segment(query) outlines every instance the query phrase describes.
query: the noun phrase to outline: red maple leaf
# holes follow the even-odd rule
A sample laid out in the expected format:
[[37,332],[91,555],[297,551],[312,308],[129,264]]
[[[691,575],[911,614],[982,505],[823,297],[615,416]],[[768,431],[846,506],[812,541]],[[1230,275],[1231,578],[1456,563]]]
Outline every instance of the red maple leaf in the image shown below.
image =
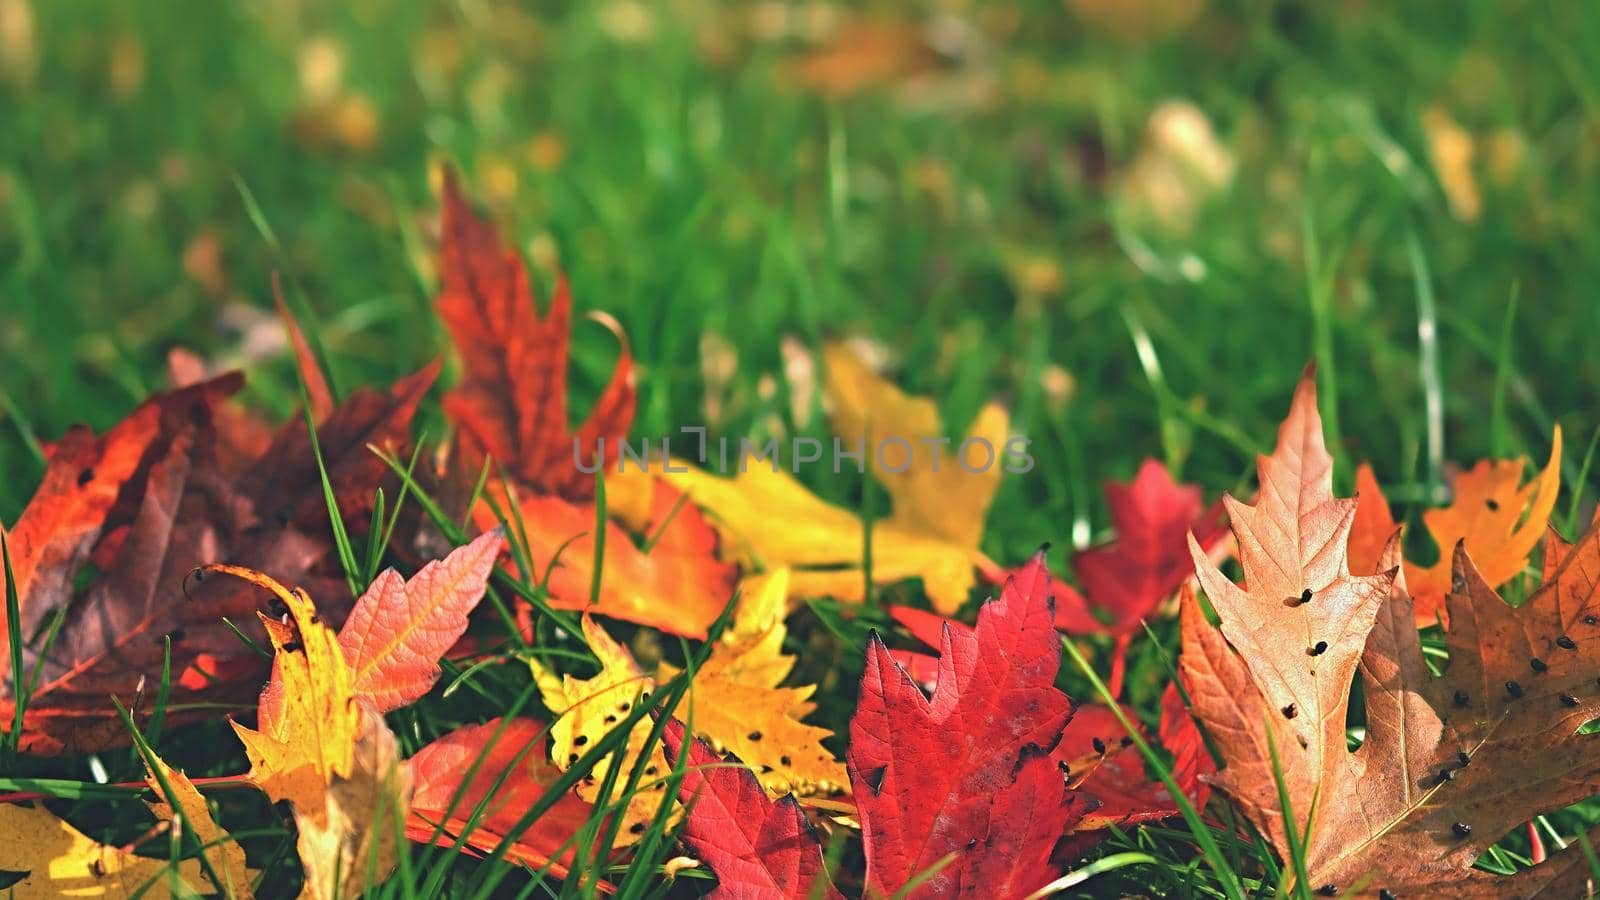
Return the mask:
[[[1179,810],[1162,785],[1146,775],[1140,755],[1128,748],[1127,732],[1108,707],[1097,704],[1079,705],[1051,756],[1070,781],[1101,804],[1078,827],[1083,830],[1158,820],[1178,815]],[[1209,791],[1198,776],[1215,770],[1196,727],[1175,686],[1170,685],[1164,695],[1160,732],[1161,742],[1175,757],[1171,773],[1181,789],[1199,806],[1203,806]],[[907,628],[912,636],[928,645],[938,646],[946,627],[957,633],[972,634],[971,627],[919,609],[897,606],[888,608],[892,618]],[[933,655],[914,651],[894,650],[890,654],[920,685],[937,682],[939,659]],[[1136,722],[1135,713],[1124,707],[1125,715]]]
[[944,629],[937,685],[930,699],[894,661],[880,638],[871,641],[847,758],[863,830],[869,890],[891,895],[919,876],[944,863],[916,892],[923,896],[953,896],[969,890],[992,896],[1024,896],[1053,878],[1049,857],[1056,841],[1085,814],[1088,804],[1070,792],[1050,755],[1073,712],[1073,701],[1054,687],[1060,653],[1047,586],[1049,582],[1042,553],[1006,582],[999,598],[982,606],[972,632]]
[[1176,682],[1170,682],[1162,695],[1162,715],[1159,727],[1160,742],[1174,757],[1171,772],[1174,780],[1191,799],[1197,809],[1205,807],[1210,789],[1206,778],[1216,771],[1216,765],[1205,745],[1204,739],[1179,690]]
[[[1163,784],[1147,776],[1141,754],[1132,747],[1132,738],[1109,706],[1094,704],[1079,707],[1052,755],[1069,781],[1101,804],[1078,826],[1082,831],[1114,825],[1121,827],[1179,816],[1180,809]],[[1165,694],[1159,730],[1161,742],[1175,757],[1170,771],[1173,779],[1197,808],[1203,806],[1210,790],[1199,776],[1216,770],[1175,685],[1169,684]],[[1122,706],[1123,715],[1138,728],[1136,712]],[[1149,740],[1142,728],[1138,735]]]
[[[1161,602],[1171,596],[1194,572],[1186,538],[1192,529],[1201,546],[1208,548],[1224,536],[1220,504],[1204,507],[1199,486],[1175,483],[1160,461],[1146,459],[1131,483],[1108,483],[1104,489],[1117,537],[1110,542],[1078,552],[1073,561],[1084,596],[1069,592],[1057,597],[1056,626],[1066,632],[1082,634],[1095,633],[1132,634]],[[1104,618],[1096,616],[1092,610],[1102,611]]]
[[1109,683],[1113,695],[1121,693],[1128,644],[1146,619],[1194,573],[1186,539],[1191,531],[1203,547],[1208,549],[1225,536],[1220,503],[1204,508],[1199,486],[1175,483],[1161,462],[1147,458],[1131,483],[1107,483],[1105,493],[1116,535],[1113,541],[1078,552],[1073,560],[1083,593],[1069,589],[1056,591],[1056,628],[1072,634],[1115,634]]
[[743,765],[728,765],[698,737],[686,744],[683,723],[673,719],[664,726],[663,739],[670,758],[675,762],[686,752],[686,769],[678,795],[689,808],[682,835],[684,843],[718,876],[716,896],[760,898],[841,897],[826,879],[819,842],[792,794],[774,801],[769,798],[752,771]]
[[487,454],[506,466],[517,481],[538,491],[577,500],[589,499],[594,493],[594,476],[578,469],[575,458],[587,464],[597,456],[602,438],[613,448],[627,435],[635,411],[636,393],[631,357],[625,342],[609,383],[576,435],[568,431],[567,370],[572,304],[565,276],[558,276],[548,312],[539,315],[525,267],[515,250],[503,245],[493,224],[477,215],[464,197],[453,172],[446,171],[443,196],[442,288],[435,305],[459,352],[464,369],[463,381],[444,395],[444,410],[460,430],[459,444],[464,463],[474,478]]

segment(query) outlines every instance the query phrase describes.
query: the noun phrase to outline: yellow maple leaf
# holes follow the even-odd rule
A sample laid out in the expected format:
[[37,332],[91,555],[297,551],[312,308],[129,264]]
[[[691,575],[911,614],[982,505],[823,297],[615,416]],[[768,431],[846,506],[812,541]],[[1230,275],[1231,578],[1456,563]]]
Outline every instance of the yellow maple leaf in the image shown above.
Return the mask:
[[870,448],[882,441],[897,441],[868,456],[870,469],[891,497],[892,513],[887,522],[911,534],[932,535],[975,553],[983,534],[985,516],[999,487],[1004,469],[1001,457],[1008,437],[1009,419],[1003,408],[992,403],[983,407],[962,442],[945,441],[937,404],[930,398],[909,396],[870,369],[846,344],[834,343],[825,347],[826,383],[832,429],[848,446],[862,441]]
[[129,897],[142,890],[145,898],[173,897],[174,879],[180,887],[176,894],[191,896],[200,892],[199,887],[207,883],[198,859],[182,860],[174,869],[170,861],[139,856],[121,848],[99,843],[42,807],[0,803],[0,870],[29,873],[23,880],[5,889],[6,896],[20,900],[63,897]]
[[[986,515],[1005,469],[1009,422],[1006,411],[995,403],[984,407],[962,441],[944,438],[936,405],[928,398],[910,397],[872,371],[842,344],[826,348],[828,395],[841,454],[865,448],[864,460],[890,496],[892,513],[872,525],[872,580],[879,585],[919,577],[936,610],[949,615],[961,607],[974,583],[974,568],[998,572],[998,566],[978,549]],[[656,473],[708,511],[723,540],[722,553],[749,569],[791,568],[790,591],[795,597],[827,596],[858,603],[866,591],[861,565],[866,533],[858,514],[818,499],[788,472],[770,462],[748,459],[734,478],[723,478],[687,465]],[[649,507],[654,478],[624,471],[607,477],[609,507],[624,520]],[[821,464],[855,465],[825,447]]]
[[[594,677],[582,679],[556,673],[535,659],[529,663],[546,706],[559,717],[551,727],[551,758],[564,772],[627,717],[637,703],[645,701],[656,686],[654,680],[643,673],[629,652],[586,614],[581,622],[586,642],[602,666]],[[630,798],[617,839],[624,846],[643,832],[659,808],[666,786],[658,781],[671,770],[659,742],[650,750],[650,758],[638,790]],[[575,788],[583,800],[598,804],[600,790],[614,759],[620,767],[615,780],[620,787],[630,775],[648,739],[651,723],[643,718],[634,724],[621,754],[614,753],[599,761]],[[615,794],[606,801],[614,802]]]
[[[152,751],[146,757],[147,783],[160,799],[148,805],[157,818],[174,822],[175,827],[186,828],[192,832],[211,869],[222,883],[216,886],[224,896],[245,900],[253,897],[252,880],[243,849],[216,823],[204,798],[186,775],[170,767]],[[169,788],[171,800],[177,802],[177,815],[167,801]]]
[[368,886],[381,882],[396,865],[404,819],[409,809],[412,784],[410,769],[400,764],[398,742],[381,717],[363,709],[349,776],[335,776],[320,794],[292,800],[298,833],[297,848],[305,873],[305,895],[316,900],[361,897]]
[[352,673],[336,634],[321,620],[310,597],[302,589],[289,590],[262,573],[231,566],[213,566],[209,569],[235,575],[273,592],[290,611],[286,621],[260,615],[275,650],[273,676],[258,705],[258,730],[232,723],[251,762],[250,779],[274,801],[288,800],[298,829],[297,849],[305,872],[305,896],[321,899],[358,897],[369,884],[385,879],[396,863],[399,828],[409,807],[411,787],[408,771],[399,765],[397,742],[379,715],[356,701]]
[[[821,743],[833,732],[801,721],[816,707],[809,699],[817,686],[810,684],[792,687],[780,687],[794,666],[795,658],[781,652],[787,632],[785,624],[788,572],[783,569],[747,582],[733,621],[695,675],[688,695],[678,710],[678,717],[691,720],[695,733],[709,740],[718,751],[729,750],[757,773],[759,779],[772,797],[791,792],[801,796],[847,790],[848,780],[844,767]],[[664,664],[659,676],[664,679],[674,676],[678,670]]]
[[[692,717],[695,732],[734,754],[756,771],[770,794],[806,794],[844,790],[848,780],[843,766],[820,743],[832,732],[800,721],[815,706],[808,701],[816,686],[779,687],[792,670],[794,658],[782,653],[788,572],[779,569],[743,592],[733,621],[695,676],[688,695],[675,713],[680,718]],[[584,751],[613,729],[658,682],[644,673],[628,651],[590,618],[585,616],[582,627],[591,649],[601,661],[601,672],[588,679],[560,676],[536,661],[530,663],[547,707],[560,716],[551,729],[552,757],[563,770],[580,760]],[[635,796],[625,816],[624,838],[634,824],[648,822],[660,805],[660,786]],[[636,723],[622,758],[619,779],[632,770],[650,730],[649,721]],[[579,795],[593,803],[611,760],[602,760],[578,786]],[[644,774],[650,780],[671,770],[660,744],[653,748]],[[663,665],[657,677],[665,681],[679,674],[674,667]]]

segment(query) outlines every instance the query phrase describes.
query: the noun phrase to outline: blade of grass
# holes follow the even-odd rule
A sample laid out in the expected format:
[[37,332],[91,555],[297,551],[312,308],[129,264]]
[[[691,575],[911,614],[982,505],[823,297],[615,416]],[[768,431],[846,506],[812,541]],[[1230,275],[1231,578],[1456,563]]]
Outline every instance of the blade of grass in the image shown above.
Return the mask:
[[1039,900],[1068,890],[1100,874],[1133,865],[1158,863],[1155,857],[1139,852],[1123,852],[1102,857],[1049,883],[1028,896],[1027,900]]
[[1520,282],[1514,282],[1511,287],[1503,319],[1498,352],[1496,356],[1496,369],[1491,404],[1490,433],[1490,453],[1493,458],[1503,458],[1510,453],[1506,407],[1506,395],[1511,372],[1512,342],[1515,330],[1515,319],[1520,296]]
[[[1444,438],[1443,382],[1438,349],[1438,313],[1429,266],[1414,228],[1407,228],[1406,244],[1413,275],[1418,313],[1419,372],[1425,397],[1427,482],[1430,490],[1436,492],[1443,490]],[[1496,380],[1496,399],[1502,399],[1504,369],[1502,365]]]
[[13,725],[6,735],[4,744],[6,761],[13,759],[18,752],[24,725],[25,711],[29,701],[29,695],[24,678],[24,647],[21,633],[20,604],[6,533],[0,529],[0,559],[2,559],[6,584],[5,597],[7,621],[7,635],[14,695]]
[[[1290,863],[1295,875],[1295,893],[1303,900],[1311,900],[1311,889],[1310,880],[1305,861],[1305,843],[1296,828],[1291,799],[1288,793],[1270,722],[1266,722],[1265,730],[1274,779],[1284,824],[1284,832],[1288,845],[1287,849]],[[1307,834],[1309,834],[1311,816],[1307,817]]]

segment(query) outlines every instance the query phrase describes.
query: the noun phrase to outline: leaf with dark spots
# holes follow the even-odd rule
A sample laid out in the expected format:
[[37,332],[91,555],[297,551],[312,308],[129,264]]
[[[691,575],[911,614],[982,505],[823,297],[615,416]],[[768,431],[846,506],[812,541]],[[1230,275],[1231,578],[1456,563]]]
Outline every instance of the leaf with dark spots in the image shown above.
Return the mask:
[[[1576,848],[1508,878],[1471,867],[1479,855],[1520,823],[1592,796],[1600,765],[1581,726],[1600,713],[1593,672],[1600,666],[1599,632],[1583,620],[1600,608],[1600,531],[1591,530],[1576,546],[1557,545],[1543,585],[1518,608],[1505,603],[1474,563],[1467,540],[1455,542],[1445,611],[1448,666],[1436,677],[1425,662],[1395,529],[1370,567],[1377,575],[1352,575],[1346,557],[1355,501],[1335,498],[1310,372],[1300,386],[1274,455],[1261,460],[1260,491],[1255,507],[1229,502],[1245,570],[1243,586],[1232,583],[1194,550],[1202,584],[1221,621],[1220,631],[1208,623],[1193,597],[1184,602],[1182,671],[1197,717],[1215,743],[1223,768],[1214,780],[1287,861],[1290,829],[1310,836],[1302,851],[1312,884],[1379,886],[1396,896],[1511,897],[1582,897],[1589,868]],[[1365,706],[1366,740],[1353,752],[1344,734],[1352,676],[1359,673]],[[1286,611],[1277,600],[1299,583],[1315,585],[1317,602]],[[1309,677],[1303,660],[1308,635],[1329,642]],[[1278,774],[1297,821],[1284,823]],[[1263,712],[1279,707],[1300,711],[1292,721]]]

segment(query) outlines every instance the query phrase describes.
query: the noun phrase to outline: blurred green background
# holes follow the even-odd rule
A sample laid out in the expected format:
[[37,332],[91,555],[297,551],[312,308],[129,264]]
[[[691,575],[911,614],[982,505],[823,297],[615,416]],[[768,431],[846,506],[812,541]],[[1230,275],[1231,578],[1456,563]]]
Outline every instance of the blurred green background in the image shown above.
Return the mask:
[[[704,421],[726,435],[823,431],[806,359],[824,336],[871,338],[907,388],[940,398],[954,432],[992,395],[1006,400],[1041,465],[1004,488],[985,548],[1010,561],[1045,538],[1085,540],[1105,519],[1097,484],[1157,455],[1214,491],[1244,484],[1307,359],[1319,357],[1329,419],[1346,462],[1370,458],[1398,500],[1415,500],[1436,484],[1441,460],[1526,451],[1543,458],[1553,421],[1567,423],[1570,477],[1594,428],[1600,296],[1600,18],[1591,2],[1484,0],[1396,4],[1116,0],[838,4],[685,0],[520,4],[500,0],[108,4],[70,0],[0,0],[0,520],[13,521],[42,470],[31,444],[81,420],[103,429],[165,381],[166,354],[177,345],[251,374],[250,400],[283,415],[291,406],[293,379],[270,308],[270,274],[278,270],[313,313],[339,388],[388,381],[445,349],[430,308],[437,166],[451,159],[545,277],[565,268],[580,308],[606,310],[623,322],[641,366],[640,436]],[[610,334],[589,323],[579,328],[575,392],[592,396],[616,352]],[[818,484],[835,498],[860,488]]]

